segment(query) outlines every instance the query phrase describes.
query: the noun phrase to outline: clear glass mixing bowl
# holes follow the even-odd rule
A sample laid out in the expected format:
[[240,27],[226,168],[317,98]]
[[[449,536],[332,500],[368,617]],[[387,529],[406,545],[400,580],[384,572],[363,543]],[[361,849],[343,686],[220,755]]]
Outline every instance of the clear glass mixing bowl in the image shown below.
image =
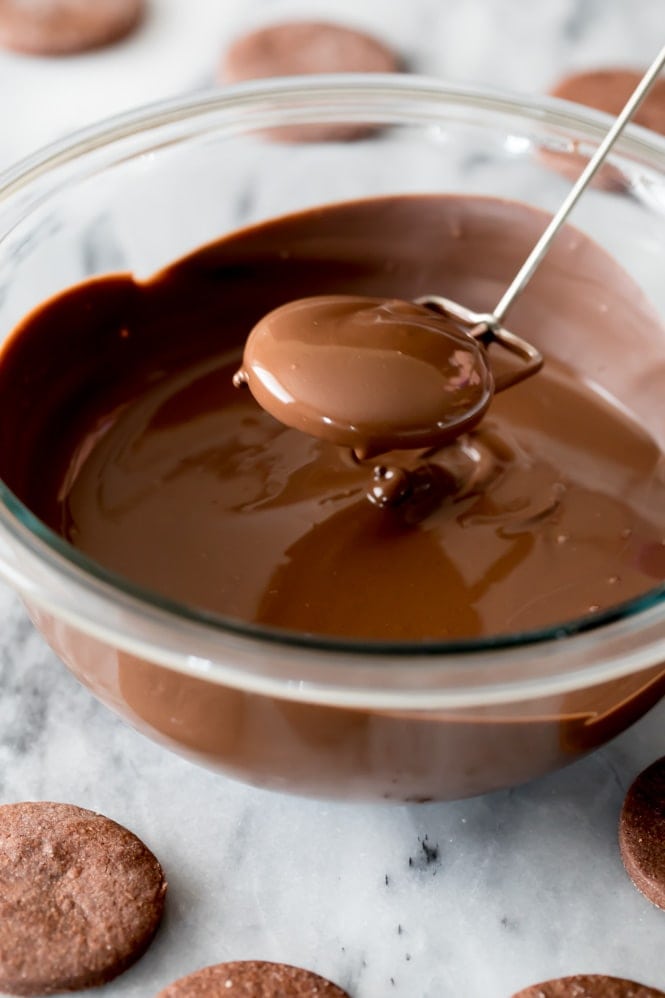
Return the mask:
[[[665,691],[665,607],[662,586],[629,605],[543,632],[477,641],[391,646],[292,635],[228,621],[169,602],[108,574],[49,531],[0,483],[0,573],[17,588],[38,628],[70,668],[97,696],[146,734],[229,774],[268,787],[325,796],[421,800],[466,796],[519,782],[555,768],[611,738],[651,707]],[[569,186],[566,171],[595,148],[610,122],[603,115],[546,99],[526,100],[455,88],[417,77],[339,76],[264,82],[139,110],[79,134],[17,165],[0,179],[0,334],[4,339],[29,310],[49,296],[91,275],[130,270],[142,278],[205,242],[246,224],[306,207],[381,194],[460,192],[513,198],[552,212]],[[608,250],[665,316],[665,140],[634,126],[619,144],[604,184],[587,193],[575,215],[575,225]],[[277,142],[279,128],[323,122],[372,126],[356,142]]]

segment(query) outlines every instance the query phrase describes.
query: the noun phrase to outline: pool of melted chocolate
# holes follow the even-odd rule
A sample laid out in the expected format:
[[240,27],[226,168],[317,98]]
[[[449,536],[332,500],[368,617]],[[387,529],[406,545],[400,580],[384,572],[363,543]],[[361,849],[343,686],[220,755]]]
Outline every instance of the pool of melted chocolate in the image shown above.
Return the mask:
[[51,528],[105,567],[159,594],[224,616],[312,634],[389,641],[468,638],[534,630],[603,610],[647,591],[665,577],[665,483],[659,433],[649,424],[657,389],[647,385],[634,406],[630,404],[641,366],[640,337],[663,343],[664,330],[628,275],[590,240],[568,228],[514,311],[509,328],[535,342],[547,357],[543,372],[495,398],[480,425],[439,451],[391,454],[389,466],[409,472],[409,495],[385,508],[368,501],[373,467],[354,461],[347,450],[283,426],[231,383],[249,331],[270,309],[306,295],[347,294],[404,298],[439,292],[479,311],[492,306],[546,222],[535,209],[494,199],[435,195],[382,198],[315,209],[241,230],[199,250],[142,284],[123,274],[91,280],[44,304],[22,323],[0,353],[0,475],[21,500]]

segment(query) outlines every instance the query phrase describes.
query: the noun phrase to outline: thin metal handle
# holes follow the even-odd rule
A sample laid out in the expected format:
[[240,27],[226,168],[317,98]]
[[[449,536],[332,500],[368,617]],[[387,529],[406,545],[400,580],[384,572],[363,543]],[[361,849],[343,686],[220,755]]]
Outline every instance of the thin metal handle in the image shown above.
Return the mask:
[[494,393],[496,394],[515,385],[538,372],[543,366],[544,358],[536,347],[507,330],[501,327],[492,327],[482,322],[474,329],[470,330],[470,335],[484,343],[487,349],[489,359],[489,348],[494,342],[522,361],[521,365],[499,374],[492,368],[494,380]]
[[494,393],[502,391],[537,373],[543,365],[543,356],[536,347],[509,331],[495,324],[493,316],[475,312],[443,296],[431,295],[415,299],[416,303],[433,309],[461,324],[467,333],[482,343],[489,356],[489,349],[492,344],[497,344],[520,359],[522,365],[497,375],[494,371]]
[[543,233],[492,313],[492,317],[497,326],[501,325],[506,314],[514,301],[527,285],[548,250],[554,238],[605,159],[610,150],[628,122],[647,94],[665,63],[665,46],[664,46],[638,85],[634,92],[593,156]]

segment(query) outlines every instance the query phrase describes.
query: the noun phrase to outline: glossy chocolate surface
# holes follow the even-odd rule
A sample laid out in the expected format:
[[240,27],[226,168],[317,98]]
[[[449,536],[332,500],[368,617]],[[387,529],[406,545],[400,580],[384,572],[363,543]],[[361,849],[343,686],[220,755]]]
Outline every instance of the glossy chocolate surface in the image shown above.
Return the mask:
[[242,367],[233,380],[238,387],[246,384],[262,408],[287,426],[351,449],[362,459],[396,449],[442,447],[477,425],[490,404],[494,382],[483,345],[437,311],[412,302],[347,295],[331,295],[297,299],[265,315],[252,330],[245,345]]
[[[657,429],[649,422],[659,393],[648,387],[631,407],[632,388],[645,361],[639,337],[658,348],[665,333],[632,281],[605,253],[579,234],[565,233],[511,317],[514,331],[536,342],[547,358],[542,373],[495,398],[483,422],[448,448],[393,453],[382,472],[353,460],[348,450],[283,426],[232,384],[248,332],[271,310],[303,296],[340,294],[409,299],[437,291],[480,311],[491,306],[544,226],[544,215],[526,207],[488,198],[416,196],[387,198],[317,209],[240,231],[180,261],[144,285],[125,275],[94,280],[61,295],[28,317],[0,354],[0,475],[26,505],[67,540],[111,570],[173,599],[239,619],[315,634],[397,641],[482,636],[555,625],[644,593],[665,577],[665,488]],[[607,398],[616,394],[639,418]]]

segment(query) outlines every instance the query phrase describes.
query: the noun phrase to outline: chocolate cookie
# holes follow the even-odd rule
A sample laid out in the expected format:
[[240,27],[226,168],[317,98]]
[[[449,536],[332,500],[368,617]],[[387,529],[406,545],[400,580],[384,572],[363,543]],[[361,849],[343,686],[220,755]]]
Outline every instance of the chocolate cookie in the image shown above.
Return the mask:
[[636,887],[657,907],[665,909],[665,756],[642,772],[632,784],[625,799],[620,817],[619,836],[621,854],[626,870]]
[[48,802],[8,804],[0,807],[0,991],[18,995],[34,995],[76,990],[105,983],[126,969],[146,950],[160,922],[167,885],[159,862],[135,835],[106,817],[72,805]]
[[234,998],[348,998],[347,994],[337,986],[312,972],[288,965],[262,961],[237,961],[210,966],[172,983],[159,993],[158,998],[213,998],[230,995]]
[[[549,91],[550,95],[590,107],[617,116],[641,79],[642,73],[621,69],[600,69],[598,70],[571,74],[560,81]],[[636,123],[665,135],[665,79],[659,79],[654,84],[650,92],[634,115],[632,120]],[[559,153],[547,150],[541,156],[547,163],[572,180],[576,180],[588,161],[588,157],[574,153]],[[622,172],[607,162],[601,168],[592,182],[593,186],[612,191],[625,190],[627,184]]]
[[[337,24],[325,22],[289,22],[261,28],[237,39],[226,52],[218,66],[218,80],[224,83],[269,77],[346,72],[392,72],[400,69],[400,59],[390,48],[372,36]],[[271,137],[289,141],[314,141],[347,140],[360,137],[374,130],[365,124],[322,123],[314,125],[294,125],[271,131]]]
[[[588,106],[615,116],[619,114],[628,99],[640,81],[643,73],[635,71],[610,68],[572,74],[560,80],[550,92],[554,96]],[[634,122],[665,135],[665,78],[656,80],[649,93],[633,117]]]
[[337,24],[324,22],[291,22],[267,26],[240,37],[229,48],[220,65],[220,75],[227,83],[250,79],[320,73],[355,72],[391,72],[399,69],[399,60],[392,50],[370,35]]
[[16,51],[35,55],[54,56],[78,53],[112,44],[129,34],[142,20],[145,10],[145,0],[0,0],[0,45]]
[[568,977],[556,979],[533,985],[512,996],[512,998],[665,998],[664,993],[659,990],[648,987],[632,981],[601,975],[576,975]]

